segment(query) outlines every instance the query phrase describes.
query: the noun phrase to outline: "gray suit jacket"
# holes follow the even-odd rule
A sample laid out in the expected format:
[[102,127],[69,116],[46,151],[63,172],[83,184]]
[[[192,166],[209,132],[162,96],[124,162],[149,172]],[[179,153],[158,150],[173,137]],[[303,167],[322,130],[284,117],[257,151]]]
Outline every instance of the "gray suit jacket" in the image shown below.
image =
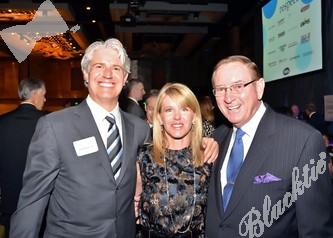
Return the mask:
[[[136,180],[136,162],[138,147],[150,139],[149,127],[143,120],[121,111],[123,127],[123,162],[118,184],[114,179],[105,147],[87,103],[85,101],[78,106],[50,114],[39,121],[29,149],[26,168],[24,173],[23,188],[21,192],[17,209],[12,218],[10,236],[14,238],[37,238],[44,211],[47,206],[47,223],[44,237],[65,237],[96,238],[135,237],[135,219],[133,202]],[[72,142],[91,137],[96,139],[98,151],[78,156]]]
[[[263,225],[261,229],[263,218],[263,209],[264,199],[267,194],[271,201],[271,207],[281,200],[282,204],[285,193],[292,191],[292,173],[294,166],[300,169],[299,181],[305,182],[302,173],[304,166],[313,167],[309,160],[314,159],[316,165],[320,154],[325,151],[321,134],[303,122],[276,113],[268,107],[260,122],[253,140],[235,183],[231,197],[226,211],[223,210],[223,205],[220,178],[220,172],[228,147],[233,129],[225,126],[218,128],[213,135],[220,144],[220,158],[214,166],[209,188],[206,223],[206,238],[229,238],[244,237],[239,234],[239,226],[243,218],[252,208],[258,210],[262,216],[253,215],[248,227],[253,226],[256,230],[250,229],[257,233],[264,232],[259,237],[266,238],[295,237],[314,238],[333,237],[332,215],[330,207],[332,206],[331,189],[327,168],[324,174],[320,174],[317,180],[313,182],[310,187],[303,192],[291,206],[283,211],[278,220],[274,220],[270,227]],[[282,180],[275,182],[254,184],[255,177],[266,174],[267,172]],[[242,234],[246,233],[245,223],[242,223]],[[272,217],[269,213],[269,222]],[[250,237],[248,232],[246,237]]]

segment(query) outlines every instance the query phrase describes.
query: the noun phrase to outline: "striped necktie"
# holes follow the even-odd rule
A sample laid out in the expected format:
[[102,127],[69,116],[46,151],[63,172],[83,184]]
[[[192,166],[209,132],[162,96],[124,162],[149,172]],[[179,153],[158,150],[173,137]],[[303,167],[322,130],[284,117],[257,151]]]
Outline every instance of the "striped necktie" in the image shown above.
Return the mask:
[[241,166],[243,162],[244,155],[244,151],[242,137],[246,133],[239,128],[238,128],[236,132],[235,140],[231,151],[229,160],[227,166],[227,183],[224,188],[223,193],[223,203],[224,211],[225,211],[229,202],[232,192],[234,184],[240,170]]
[[110,116],[106,116],[106,119],[110,124],[107,134],[107,152],[109,156],[109,161],[110,161],[115,180],[118,178],[120,173],[122,161],[122,150],[123,152],[121,140],[119,132],[114,116],[111,113]]

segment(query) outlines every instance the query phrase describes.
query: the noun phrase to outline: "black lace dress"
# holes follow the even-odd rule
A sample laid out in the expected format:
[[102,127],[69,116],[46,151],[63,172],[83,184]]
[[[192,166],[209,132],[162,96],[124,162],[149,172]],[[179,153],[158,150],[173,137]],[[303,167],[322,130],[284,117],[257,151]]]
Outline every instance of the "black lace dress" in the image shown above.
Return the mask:
[[141,172],[143,190],[139,207],[140,209],[140,220],[143,227],[148,230],[152,230],[166,236],[172,236],[172,235],[186,232],[190,230],[200,234],[200,237],[204,237],[204,227],[205,207],[207,199],[208,187],[211,166],[206,164],[199,167],[194,167],[192,163],[191,154],[191,150],[187,148],[180,150],[167,150],[164,164],[160,165],[153,161],[151,151],[152,145],[146,145],[141,148],[138,160]]

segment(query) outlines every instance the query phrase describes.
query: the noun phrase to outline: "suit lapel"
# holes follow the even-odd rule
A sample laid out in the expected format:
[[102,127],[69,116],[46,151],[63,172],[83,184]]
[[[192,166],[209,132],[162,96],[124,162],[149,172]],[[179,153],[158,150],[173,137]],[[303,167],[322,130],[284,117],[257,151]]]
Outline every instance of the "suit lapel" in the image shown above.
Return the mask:
[[120,183],[124,176],[129,165],[131,156],[130,152],[132,151],[132,148],[129,148],[133,145],[132,141],[134,134],[133,135],[134,129],[134,124],[126,117],[126,113],[125,115],[121,110],[122,122],[122,127],[123,141],[123,145],[122,164],[120,174],[118,180],[119,180],[118,183]]
[[100,161],[100,162],[106,173],[110,178],[113,183],[115,184],[116,182],[113,175],[110,163],[108,159],[108,155],[102,139],[92,114],[85,100],[80,105],[79,104],[74,112],[74,113],[76,117],[75,124],[74,124],[76,129],[79,133],[79,134],[82,139],[93,136],[95,137],[98,147],[98,149],[97,156]]
[[236,207],[240,201],[248,191],[253,183],[254,178],[269,155],[269,152],[274,145],[270,145],[267,141],[271,141],[274,135],[275,127],[275,118],[271,109],[266,105],[267,108],[265,113],[259,124],[256,132],[248,152],[235,183],[231,197],[226,211],[224,219],[226,219]]

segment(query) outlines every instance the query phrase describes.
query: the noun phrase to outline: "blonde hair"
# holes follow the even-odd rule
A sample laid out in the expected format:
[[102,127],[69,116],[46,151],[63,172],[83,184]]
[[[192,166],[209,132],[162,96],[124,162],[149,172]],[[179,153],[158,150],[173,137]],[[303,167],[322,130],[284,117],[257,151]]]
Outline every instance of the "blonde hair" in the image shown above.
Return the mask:
[[206,120],[211,123],[213,123],[215,120],[215,118],[213,110],[213,104],[210,97],[209,96],[205,96],[201,98],[200,98],[199,102],[201,111],[202,119],[202,120]]
[[191,132],[191,142],[190,146],[194,165],[199,166],[203,164],[202,137],[202,121],[199,103],[196,98],[192,91],[186,86],[182,84],[178,83],[167,83],[161,90],[157,99],[156,105],[154,110],[153,123],[153,160],[162,165],[166,150],[168,147],[165,134],[163,127],[159,122],[158,117],[161,112],[162,105],[164,100],[167,95],[173,100],[177,102],[184,107],[189,107],[194,113],[194,121]]

